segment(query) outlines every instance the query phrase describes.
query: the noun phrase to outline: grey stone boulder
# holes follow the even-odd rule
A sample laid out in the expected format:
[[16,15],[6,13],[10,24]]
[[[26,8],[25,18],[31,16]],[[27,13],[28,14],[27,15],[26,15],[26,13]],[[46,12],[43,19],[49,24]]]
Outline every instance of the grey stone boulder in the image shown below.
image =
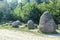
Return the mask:
[[56,25],[59,27],[57,28],[60,28],[60,24]]
[[28,20],[27,25],[29,29],[35,29],[34,22],[32,20]]
[[43,13],[40,19],[39,28],[40,31],[48,33],[48,32],[52,33],[50,32],[56,32],[56,25],[52,17],[48,11],[47,11]]
[[11,23],[12,27],[16,28],[20,27],[18,26],[22,24],[21,23],[19,20],[12,22],[12,25]]

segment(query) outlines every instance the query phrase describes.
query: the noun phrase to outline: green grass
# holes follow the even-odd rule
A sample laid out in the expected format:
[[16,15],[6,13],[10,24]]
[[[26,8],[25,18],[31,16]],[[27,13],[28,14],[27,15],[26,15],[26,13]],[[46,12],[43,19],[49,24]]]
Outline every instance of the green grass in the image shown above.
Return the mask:
[[[38,31],[30,31],[30,29],[27,29],[29,28],[24,25],[26,24],[21,25],[25,27],[18,28],[14,28],[10,25],[0,25],[0,29],[7,29],[11,30],[20,31],[32,33],[40,36],[47,37],[48,34],[47,33],[43,33],[37,29],[33,29]],[[56,30],[60,32],[60,29]]]
[[[0,29],[7,29],[11,30],[20,31],[32,33],[34,33],[34,34],[42,36],[46,34],[44,34],[38,31],[37,32],[31,31],[29,31],[31,30],[27,28],[29,27],[25,27],[17,28],[13,28],[12,26],[8,25],[0,25]],[[39,29],[35,29],[33,30],[37,30]],[[25,26],[24,23],[23,26]]]

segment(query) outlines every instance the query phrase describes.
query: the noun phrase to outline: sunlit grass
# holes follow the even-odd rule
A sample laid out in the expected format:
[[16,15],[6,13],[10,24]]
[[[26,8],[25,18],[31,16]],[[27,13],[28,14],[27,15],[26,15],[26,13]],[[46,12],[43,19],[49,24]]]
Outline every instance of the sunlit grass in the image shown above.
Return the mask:
[[[18,31],[27,32],[35,34],[40,36],[47,37],[49,35],[44,33],[43,33],[37,29],[37,28],[32,30],[28,29],[29,28],[25,25],[27,24],[24,24],[22,25],[18,28],[14,28],[10,25],[0,25],[0,29],[6,29]],[[59,32],[60,32],[60,29],[56,30]],[[22,26],[24,27],[21,27]]]
[[26,24],[21,25],[24,27],[14,28],[10,25],[0,25],[0,29],[7,29],[11,30],[22,31],[32,33],[42,36],[46,34],[44,34],[38,31],[38,29],[35,29],[31,31],[30,28],[29,30],[27,26],[26,28]]

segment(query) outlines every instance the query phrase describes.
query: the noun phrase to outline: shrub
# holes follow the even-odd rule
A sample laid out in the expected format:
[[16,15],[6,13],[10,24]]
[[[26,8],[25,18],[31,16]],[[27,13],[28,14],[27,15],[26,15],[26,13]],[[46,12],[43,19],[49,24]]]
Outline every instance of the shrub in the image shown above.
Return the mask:
[[49,3],[45,3],[45,2],[41,4],[40,4],[37,6],[39,10],[43,11],[41,12],[50,11],[50,13],[53,17],[55,21],[57,24],[60,23],[60,15],[59,17],[60,13],[60,4],[59,6],[60,2],[54,2],[50,1]]
[[26,22],[30,19],[35,21],[34,22],[38,23],[40,15],[40,12],[42,11],[38,10],[37,5],[37,3],[28,3],[23,6],[22,7],[22,11],[20,7],[21,6],[17,6],[15,10],[14,10],[16,15],[20,15],[18,16],[21,17],[24,22]]
[[35,2],[31,2],[24,4],[26,3],[21,3],[16,6],[13,10],[9,7],[7,3],[1,3],[0,6],[0,19],[3,20],[20,20],[24,22],[27,22],[28,20],[32,20],[36,23],[39,23],[40,16],[44,13],[42,12],[49,11],[50,11],[50,13],[53,17],[55,21],[57,24],[60,23],[60,0],[56,0],[55,2],[51,1],[46,3],[44,2],[39,4]]

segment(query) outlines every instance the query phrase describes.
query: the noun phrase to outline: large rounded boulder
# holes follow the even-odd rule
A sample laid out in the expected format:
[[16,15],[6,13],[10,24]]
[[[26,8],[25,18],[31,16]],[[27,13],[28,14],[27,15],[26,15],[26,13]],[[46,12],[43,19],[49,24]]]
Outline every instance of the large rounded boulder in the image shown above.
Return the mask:
[[30,19],[27,23],[28,28],[31,29],[35,29],[34,22],[31,20]]
[[52,17],[48,11],[47,11],[43,13],[40,19],[39,28],[40,31],[48,33],[48,32],[52,33],[50,32],[56,32],[56,25]]
[[12,26],[16,28],[20,27],[18,26],[21,25],[21,22],[18,20],[13,22],[12,21]]

